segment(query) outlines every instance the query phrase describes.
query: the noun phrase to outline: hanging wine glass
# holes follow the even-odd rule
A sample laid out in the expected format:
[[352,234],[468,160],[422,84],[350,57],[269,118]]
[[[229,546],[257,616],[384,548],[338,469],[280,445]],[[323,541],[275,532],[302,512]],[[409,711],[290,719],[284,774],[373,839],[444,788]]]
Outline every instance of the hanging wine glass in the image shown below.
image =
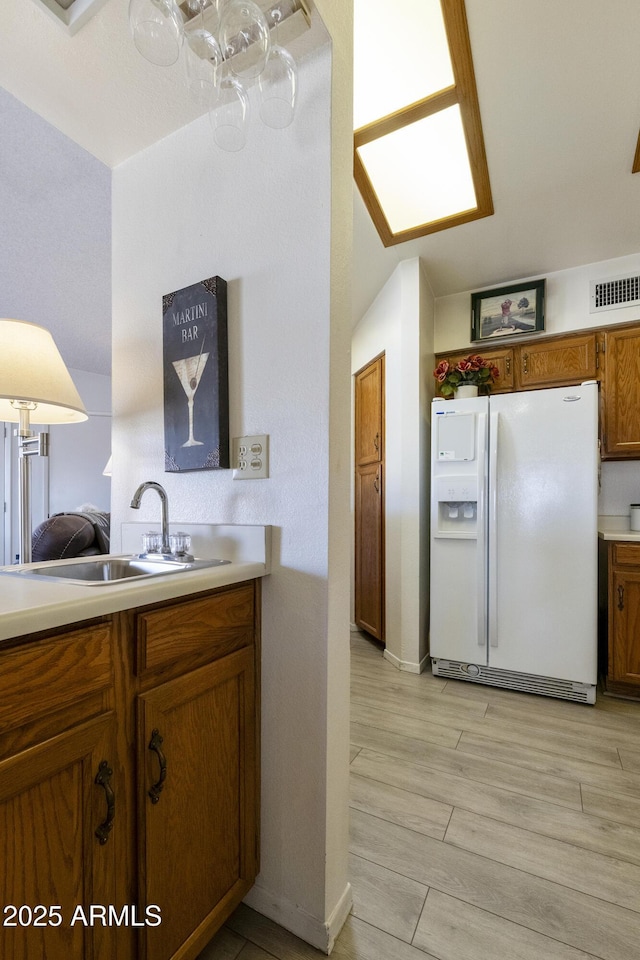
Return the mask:
[[249,100],[246,92],[241,82],[233,76],[227,76],[221,80],[216,90],[209,114],[215,142],[222,149],[229,152],[241,151],[246,143],[246,131],[248,116]]
[[234,76],[248,80],[257,78],[264,68],[270,47],[270,36],[267,21],[259,6],[251,0],[228,0],[222,9],[219,36],[219,41],[223,56],[229,63],[230,69]]
[[184,25],[182,15],[174,0],[129,0],[129,22],[134,44],[143,57],[153,64],[164,66],[170,66],[178,60],[184,36]]
[[204,15],[204,10],[207,5],[207,0],[189,0],[188,7],[194,13],[199,11],[199,15],[197,25],[187,28],[185,32],[187,43],[187,54],[185,62],[187,85],[191,94],[195,101],[208,108],[215,90],[218,70],[222,62],[222,56],[218,42],[212,32],[205,26]]
[[278,129],[288,126],[293,121],[297,90],[297,67],[294,59],[286,49],[278,44],[278,25],[282,18],[282,10],[277,6],[271,9],[270,14],[275,26],[275,42],[271,47],[263,70],[259,77],[260,117],[267,126]]

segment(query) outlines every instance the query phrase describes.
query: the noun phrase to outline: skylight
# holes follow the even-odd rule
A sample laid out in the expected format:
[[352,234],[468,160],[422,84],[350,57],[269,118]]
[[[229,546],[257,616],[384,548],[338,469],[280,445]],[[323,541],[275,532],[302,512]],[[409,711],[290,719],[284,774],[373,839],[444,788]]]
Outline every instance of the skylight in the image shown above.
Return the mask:
[[356,181],[385,247],[493,213],[467,26],[464,0],[392,0],[355,0],[354,55],[354,169]]

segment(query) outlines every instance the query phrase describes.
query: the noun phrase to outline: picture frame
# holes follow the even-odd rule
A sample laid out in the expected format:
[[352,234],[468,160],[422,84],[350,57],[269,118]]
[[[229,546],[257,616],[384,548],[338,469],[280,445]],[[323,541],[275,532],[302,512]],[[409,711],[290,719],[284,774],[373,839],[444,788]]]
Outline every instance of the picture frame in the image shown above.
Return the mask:
[[222,469],[230,468],[227,306],[227,283],[222,278],[215,276],[163,296],[163,345],[165,472]]
[[482,342],[527,334],[535,334],[544,331],[545,278],[502,287],[471,294],[471,342]]

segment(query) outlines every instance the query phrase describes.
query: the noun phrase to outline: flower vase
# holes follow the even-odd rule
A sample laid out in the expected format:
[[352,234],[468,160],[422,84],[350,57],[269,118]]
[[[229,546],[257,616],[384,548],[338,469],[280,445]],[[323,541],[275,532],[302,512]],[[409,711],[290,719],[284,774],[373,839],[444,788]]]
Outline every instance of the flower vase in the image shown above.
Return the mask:
[[455,395],[457,399],[474,398],[478,396],[478,386],[474,384],[460,384],[457,389]]

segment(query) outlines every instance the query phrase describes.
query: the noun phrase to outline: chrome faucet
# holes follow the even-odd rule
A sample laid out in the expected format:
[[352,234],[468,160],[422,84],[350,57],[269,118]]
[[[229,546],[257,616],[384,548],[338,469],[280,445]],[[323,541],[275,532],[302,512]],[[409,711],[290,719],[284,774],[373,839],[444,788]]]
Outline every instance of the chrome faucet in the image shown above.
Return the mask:
[[171,556],[171,549],[169,541],[169,513],[168,496],[165,490],[159,483],[152,481],[146,481],[139,485],[133,496],[130,504],[131,508],[139,509],[142,496],[146,490],[151,489],[155,490],[160,497],[162,510],[161,519],[162,542],[161,553],[167,556]]

